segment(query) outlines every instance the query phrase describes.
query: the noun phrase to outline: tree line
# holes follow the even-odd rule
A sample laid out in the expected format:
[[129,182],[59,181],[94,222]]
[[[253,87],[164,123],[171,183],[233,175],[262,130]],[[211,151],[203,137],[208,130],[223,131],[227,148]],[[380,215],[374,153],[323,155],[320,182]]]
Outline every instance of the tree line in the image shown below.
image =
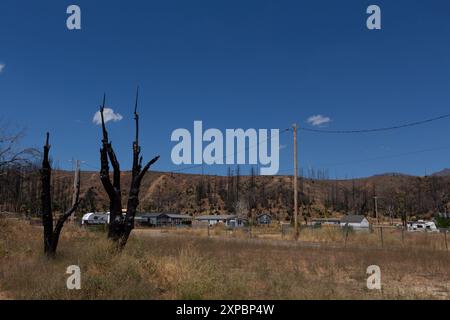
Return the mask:
[[[20,141],[24,133],[20,131],[11,134],[3,123],[0,132],[0,212],[19,212],[29,216],[41,216],[44,227],[44,249],[50,255],[54,255],[64,222],[77,210],[82,212],[104,210],[110,211],[110,222],[108,228],[108,237],[120,248],[124,247],[134,226],[134,219],[138,211],[175,211],[194,214],[207,213],[213,214],[232,213],[247,217],[251,222],[259,213],[269,213],[281,220],[291,220],[293,212],[293,195],[292,178],[288,176],[257,176],[255,167],[243,175],[239,166],[229,168],[226,177],[200,175],[185,189],[175,185],[169,188],[159,185],[155,195],[141,203],[139,198],[141,185],[149,169],[160,157],[155,157],[144,165],[139,144],[139,116],[137,111],[138,97],[137,92],[134,112],[135,136],[132,146],[133,164],[131,172],[131,181],[126,196],[122,191],[121,178],[122,172],[109,136],[104,119],[105,97],[100,108],[102,137],[99,160],[101,167],[98,177],[109,200],[108,204],[101,203],[96,188],[90,187],[80,196],[80,174],[70,175],[53,175],[48,134],[42,151],[29,148],[20,148]],[[337,213],[375,215],[374,197],[379,198],[378,209],[383,216],[391,219],[400,218],[405,222],[415,217],[448,211],[450,178],[438,176],[420,177],[397,176],[393,177],[345,180],[330,179],[327,171],[310,169],[306,174],[300,173],[298,200],[300,212],[306,219],[316,216],[327,216]]]

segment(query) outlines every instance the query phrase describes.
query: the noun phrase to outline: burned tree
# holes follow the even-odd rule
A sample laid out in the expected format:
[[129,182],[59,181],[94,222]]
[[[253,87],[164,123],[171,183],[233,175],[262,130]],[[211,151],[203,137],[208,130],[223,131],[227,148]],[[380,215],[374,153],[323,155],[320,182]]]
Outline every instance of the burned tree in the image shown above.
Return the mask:
[[[137,92],[134,112],[135,126],[135,140],[133,143],[133,158],[131,183],[128,198],[126,213],[124,217],[122,211],[121,186],[121,175],[120,166],[111,143],[109,140],[104,118],[104,110],[106,97],[104,96],[102,105],[100,109],[103,136],[102,143],[102,147],[100,151],[101,159],[101,168],[100,175],[101,181],[110,201],[110,221],[108,227],[108,238],[116,242],[119,249],[124,247],[134,226],[134,221],[139,201],[139,195],[141,183],[149,168],[159,159],[159,155],[155,157],[142,168],[143,159],[140,155],[141,149],[139,145],[139,116],[137,112],[138,100],[138,90]],[[113,169],[113,178],[112,182],[109,172],[109,161]]]
[[72,205],[70,209],[61,215],[54,226],[53,219],[52,205],[51,188],[51,173],[52,171],[49,159],[49,153],[50,149],[49,140],[49,133],[47,133],[46,142],[44,149],[44,153],[41,172],[42,191],[41,195],[42,215],[42,221],[44,229],[44,251],[47,256],[53,256],[55,255],[60,235],[65,222],[74,213],[78,206],[80,195],[80,172],[78,167],[75,173],[73,198],[72,201]]
[[11,132],[7,123],[0,122],[0,170],[13,167],[21,167],[26,166],[31,164],[40,157],[39,151],[33,148],[20,148],[20,140],[24,137],[25,131],[23,130],[16,132]]

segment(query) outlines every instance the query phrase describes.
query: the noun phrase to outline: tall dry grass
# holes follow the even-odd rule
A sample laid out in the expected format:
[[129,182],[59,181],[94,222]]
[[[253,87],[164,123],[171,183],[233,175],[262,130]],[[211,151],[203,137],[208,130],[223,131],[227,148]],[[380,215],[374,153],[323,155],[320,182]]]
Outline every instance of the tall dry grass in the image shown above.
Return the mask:
[[[319,228],[312,228],[303,226],[300,230],[298,240],[299,242],[343,248],[350,247],[376,248],[380,247],[387,248],[394,248],[434,250],[447,250],[450,245],[450,235],[447,235],[447,246],[443,233],[406,232],[394,227],[383,227],[382,231],[377,227],[373,231],[365,230],[346,229],[334,226],[323,226]],[[285,240],[290,241],[294,240],[295,236],[293,228],[282,231],[279,226],[273,225],[269,226],[245,228],[230,229],[222,225],[217,225],[209,229],[209,237],[224,238],[276,240]],[[204,237],[208,236],[208,229],[204,227],[202,228],[178,228],[154,229],[154,231],[181,235],[197,236]]]
[[[57,256],[53,261],[43,257],[41,229],[19,221],[0,219],[0,293],[14,299],[384,299],[449,298],[450,268],[449,270],[450,255],[443,251],[406,248],[402,249],[318,248],[304,247],[293,242],[250,240],[238,237],[200,237],[187,234],[175,234],[154,232],[148,235],[142,230],[137,230],[121,254],[114,253],[103,231],[91,231],[68,225],[63,232]],[[382,271],[383,291],[371,291],[366,288],[366,268],[373,264],[379,265]],[[82,275],[82,290],[68,290],[66,286],[66,267],[73,264],[81,266]]]

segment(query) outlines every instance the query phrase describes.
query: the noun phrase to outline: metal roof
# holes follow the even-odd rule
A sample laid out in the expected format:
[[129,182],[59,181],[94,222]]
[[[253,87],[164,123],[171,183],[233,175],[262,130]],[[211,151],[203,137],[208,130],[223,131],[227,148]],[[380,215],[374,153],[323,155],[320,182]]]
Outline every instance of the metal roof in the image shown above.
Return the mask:
[[138,216],[136,217],[148,218],[157,217],[163,214],[164,213],[145,213],[141,214]]
[[365,218],[365,216],[361,215],[345,215],[341,220],[342,223],[361,223]]
[[340,219],[336,218],[314,218],[310,220],[315,221],[326,221],[324,222],[329,221],[341,221]]
[[145,213],[135,217],[138,218],[157,218],[163,215],[165,215],[169,217],[169,218],[178,219],[192,219],[192,217],[188,215],[184,214],[172,213]]
[[192,216],[183,214],[168,213],[166,214],[162,214],[165,215],[171,218],[176,219],[192,219]]
[[238,216],[234,215],[203,215],[205,216],[200,216],[196,217],[196,220],[229,220],[234,219]]

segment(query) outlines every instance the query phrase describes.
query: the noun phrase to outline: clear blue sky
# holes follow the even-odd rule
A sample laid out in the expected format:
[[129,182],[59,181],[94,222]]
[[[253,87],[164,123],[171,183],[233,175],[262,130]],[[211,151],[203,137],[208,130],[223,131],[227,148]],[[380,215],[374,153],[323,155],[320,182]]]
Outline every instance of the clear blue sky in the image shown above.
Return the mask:
[[[167,171],[179,169],[171,163],[170,152],[174,144],[169,138],[175,128],[192,128],[194,120],[202,120],[206,128],[285,128],[295,122],[308,127],[307,118],[318,114],[331,118],[326,129],[354,129],[392,125],[429,118],[450,112],[450,2],[446,0],[370,1],[361,0],[293,1],[243,0],[139,1],[36,1],[2,0],[0,4],[0,64],[5,65],[0,74],[0,117],[27,128],[28,135],[22,144],[41,147],[47,129],[52,135],[52,155],[62,168],[71,168],[69,161],[74,156],[95,167],[99,167],[100,128],[91,122],[103,93],[107,93],[109,106],[124,117],[122,121],[108,124],[112,140],[123,168],[130,168],[133,131],[132,111],[135,88],[139,84],[141,89],[142,148],[146,160],[158,153],[163,157],[153,169]],[[360,135],[326,135],[300,132],[300,167],[328,168],[331,177],[357,177],[392,171],[421,175],[450,166],[449,120],[398,131]],[[82,9],[82,31],[69,31],[66,27],[66,7],[77,3]],[[378,4],[382,11],[382,31],[369,31],[366,27],[366,9],[369,4]],[[289,173],[292,157],[291,134],[283,134],[281,138],[281,173]],[[226,167],[204,167],[206,173],[225,173]],[[437,150],[404,156],[395,155],[429,148]]]

